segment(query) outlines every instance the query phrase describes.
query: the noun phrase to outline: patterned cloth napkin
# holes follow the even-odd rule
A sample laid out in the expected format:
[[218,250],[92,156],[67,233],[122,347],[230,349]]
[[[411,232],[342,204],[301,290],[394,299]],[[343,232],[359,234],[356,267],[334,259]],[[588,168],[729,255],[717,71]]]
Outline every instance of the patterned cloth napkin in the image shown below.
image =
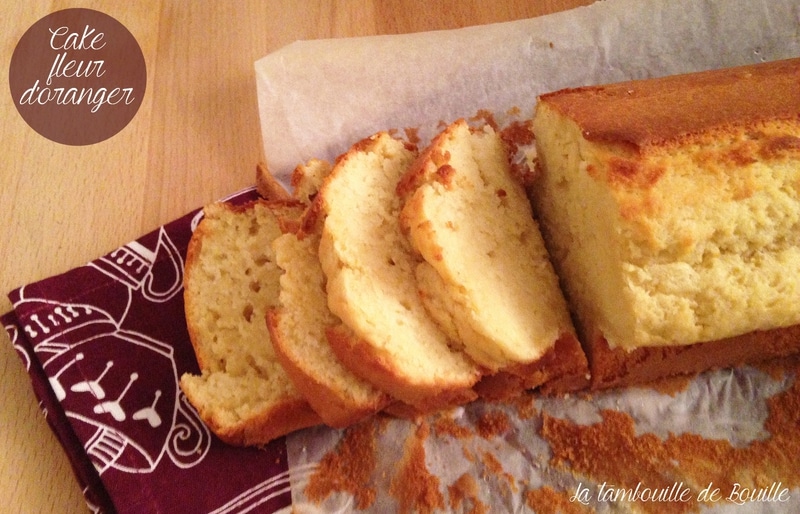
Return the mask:
[[[243,449],[224,445],[206,428],[177,385],[181,374],[198,370],[184,321],[182,278],[187,245],[203,211],[198,209],[85,265],[10,292],[14,310],[2,316],[2,322],[26,368],[46,419],[67,453],[90,508],[97,512],[141,513],[157,512],[228,513],[253,511],[272,512],[291,504],[284,439],[277,440],[263,449]],[[257,198],[254,190],[248,189],[225,200],[240,203]]]

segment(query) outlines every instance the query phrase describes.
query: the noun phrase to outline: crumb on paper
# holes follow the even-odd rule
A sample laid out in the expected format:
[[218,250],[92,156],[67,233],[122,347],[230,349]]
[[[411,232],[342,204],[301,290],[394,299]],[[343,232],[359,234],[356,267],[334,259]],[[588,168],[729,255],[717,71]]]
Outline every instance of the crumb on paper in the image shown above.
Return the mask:
[[[317,504],[338,492],[351,496],[354,509],[378,511],[388,508],[402,512],[430,512],[449,509],[477,513],[490,512],[510,502],[542,512],[589,513],[615,503],[624,512],[681,514],[700,511],[702,506],[735,501],[734,491],[775,485],[796,491],[800,486],[800,473],[793,456],[800,453],[800,438],[797,433],[800,404],[800,357],[760,365],[749,373],[775,383],[775,392],[763,395],[765,419],[758,421],[765,436],[734,445],[731,441],[690,432],[657,434],[642,430],[630,412],[618,410],[615,392],[559,399],[543,398],[532,391],[511,400],[488,402],[412,420],[380,416],[344,430],[339,441],[319,458],[319,466],[303,493]],[[687,491],[689,501],[650,502],[600,497],[603,484],[627,492],[639,486],[663,491],[678,484]],[[688,389],[683,381],[642,387],[633,397],[661,398],[667,404],[696,388],[694,382],[706,380],[703,375],[689,378],[692,386]],[[598,404],[596,421],[572,419],[574,412]],[[710,484],[721,490],[714,501],[700,501],[699,494]],[[594,495],[592,502],[569,501],[580,487]],[[545,445],[539,448],[518,444],[526,436]],[[451,461],[459,466],[447,474]],[[527,453],[524,461],[514,460]]]
[[437,437],[451,437],[455,439],[466,439],[475,435],[472,428],[458,423],[459,422],[447,413],[443,413],[434,420],[433,427],[434,432]]
[[637,435],[630,414],[608,410],[602,412],[602,422],[586,426],[545,415],[542,432],[553,450],[552,465],[568,468],[577,475],[599,483],[614,483],[617,487],[633,489],[642,483],[653,489],[673,487],[678,481],[690,489],[692,501],[638,502],[638,506],[643,512],[662,513],[684,513],[697,511],[702,491],[710,484],[719,489],[718,502],[739,500],[738,492],[776,485],[786,489],[800,487],[800,472],[795,457],[800,451],[800,437],[796,437],[800,408],[800,381],[795,378],[789,388],[767,399],[770,414],[764,425],[770,436],[765,440],[756,440],[743,447],[735,447],[727,440],[707,439],[693,433],[671,434],[664,440],[651,433]]
[[543,487],[526,491],[525,495],[526,505],[539,514],[590,514],[596,512],[593,508],[574,501],[570,501],[571,493],[563,491],[557,491],[548,485]]
[[[474,514],[486,514],[490,511],[487,505],[480,500],[478,486],[476,479],[472,475],[466,474],[462,474],[455,482],[448,487],[449,505],[452,510]],[[466,509],[469,505],[469,510]]]
[[519,492],[519,488],[515,477],[504,469],[502,463],[497,456],[490,452],[486,451],[481,455],[481,461],[484,466],[484,474],[483,479],[488,480],[492,478],[496,478],[501,486],[501,490],[509,497]]
[[511,422],[508,416],[505,412],[497,411],[489,411],[478,418],[477,427],[478,434],[485,439],[501,436],[510,431],[512,428]]
[[414,512],[425,513],[438,511],[444,508],[444,499],[440,491],[440,480],[428,470],[425,460],[426,456],[424,444],[430,433],[430,426],[424,420],[407,438],[402,459],[398,464],[398,468],[390,487],[390,493],[398,502],[400,512]]
[[305,492],[309,499],[318,504],[335,492],[348,492],[355,498],[356,507],[363,510],[371,506],[375,499],[376,491],[372,481],[372,476],[376,468],[376,434],[379,427],[376,422],[368,421],[349,427],[337,446],[323,458],[310,480]]

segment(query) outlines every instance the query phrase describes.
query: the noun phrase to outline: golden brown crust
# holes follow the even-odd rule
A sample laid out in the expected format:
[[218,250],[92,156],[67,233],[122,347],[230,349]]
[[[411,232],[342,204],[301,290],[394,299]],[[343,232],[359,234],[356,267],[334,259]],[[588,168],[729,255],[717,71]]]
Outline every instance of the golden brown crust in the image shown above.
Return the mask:
[[382,413],[392,417],[416,421],[428,415],[432,414],[438,410],[423,412],[411,405],[398,401],[396,401],[386,406]]
[[547,371],[546,381],[542,384],[539,390],[546,394],[560,394],[585,389],[589,383],[589,371],[587,358],[579,341],[574,334],[566,334],[557,340],[554,346],[540,361],[541,368]]
[[[401,396],[414,406],[419,411],[433,410],[467,403],[476,399],[477,395],[471,388],[453,388],[446,384],[440,387],[430,383],[420,385],[398,380],[394,363],[385,361],[385,357],[376,352],[375,347],[357,338],[352,337],[341,327],[335,326],[330,328],[325,332],[332,349],[341,362],[355,374],[370,382],[380,389],[395,397]],[[399,384],[403,384],[402,391],[398,391]]]
[[[183,296],[186,313],[191,312],[195,309],[194,303],[194,297],[185,286],[193,280],[192,274],[196,268],[195,263],[201,253],[205,230],[202,220],[195,230],[188,244],[184,267],[183,288]],[[187,315],[187,329],[189,337],[199,368],[203,369],[208,367],[207,358],[202,346],[199,342],[201,337],[195,324],[190,322],[190,318]]]
[[579,341],[573,334],[563,334],[542,357],[534,362],[510,367],[492,375],[484,376],[475,387],[476,392],[483,398],[491,400],[503,400],[511,398],[529,390],[539,388],[540,392],[547,394],[560,394],[585,389],[589,384],[589,372],[587,360]]
[[234,446],[258,446],[298,430],[322,424],[322,420],[304,399],[298,398],[290,398],[274,405],[268,410],[237,424],[230,426],[222,426],[211,414],[204,412],[199,413],[203,420],[220,440]]
[[438,180],[448,186],[453,170],[448,163],[450,159],[450,154],[440,152],[440,143],[447,137],[448,133],[440,133],[418,156],[409,168],[399,180],[395,191],[399,198],[404,199],[413,194],[426,180],[427,172],[427,168],[431,163],[437,168],[434,173]]
[[[562,90],[542,95],[540,101],[548,104],[565,116],[575,120],[587,140],[625,146],[637,151],[646,146],[657,145],[684,136],[735,123],[745,125],[756,124],[765,120],[796,119],[800,116],[800,89],[797,78],[800,74],[800,58],[796,58],[747,66],[637,81],[630,81],[607,85]],[[723,96],[732,99],[723,104],[718,100]]]
[[296,388],[323,420],[328,425],[335,428],[341,428],[351,425],[380,410],[392,401],[388,394],[378,397],[375,404],[367,407],[353,402],[347,403],[340,394],[336,394],[327,386],[297,366],[293,359],[289,356],[286,344],[277,328],[282,313],[280,309],[271,309],[267,314],[266,319],[277,358]]
[[256,190],[260,196],[269,201],[276,200],[288,200],[291,196],[281,183],[271,174],[265,163],[258,163],[256,169]]
[[298,228],[296,232],[297,237],[301,240],[308,234],[317,234],[321,232],[322,225],[324,222],[324,214],[322,210],[322,196],[317,195],[315,198],[307,208],[301,220]]
[[754,332],[720,340],[684,346],[642,347],[629,352],[621,348],[611,349],[604,337],[597,334],[588,337],[586,346],[591,368],[591,389],[600,389],[641,384],[669,376],[697,373],[712,369],[732,367],[758,363],[770,359],[787,356],[800,352],[800,324],[788,327]]

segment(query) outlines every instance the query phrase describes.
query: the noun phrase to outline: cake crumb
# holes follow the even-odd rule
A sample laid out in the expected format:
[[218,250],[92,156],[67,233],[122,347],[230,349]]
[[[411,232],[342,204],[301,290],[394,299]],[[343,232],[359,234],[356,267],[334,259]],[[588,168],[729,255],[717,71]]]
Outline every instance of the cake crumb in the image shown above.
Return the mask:
[[525,495],[526,505],[538,514],[591,514],[597,512],[592,507],[586,506],[580,503],[569,500],[569,494],[562,491],[557,491],[549,486],[545,486],[538,489],[532,489],[527,491]]
[[520,420],[527,420],[532,419],[538,414],[538,410],[535,405],[535,400],[536,396],[530,392],[526,392],[505,401],[505,403],[513,408]]
[[[450,510],[472,514],[484,514],[489,512],[488,508],[479,498],[479,494],[477,482],[473,476],[468,474],[463,474],[452,484],[448,487]],[[466,504],[470,505],[469,509],[466,508]]]
[[485,124],[491,127],[495,130],[498,130],[499,125],[493,112],[489,110],[485,109],[479,109],[474,116],[469,119],[470,122],[476,123],[480,126]]
[[490,452],[483,452],[481,460],[485,468],[484,473],[484,478],[489,478],[489,476],[493,476],[499,479],[503,479],[508,487],[510,493],[515,494],[519,491],[518,485],[514,477],[504,469],[501,462],[495,455]]
[[397,471],[391,482],[389,492],[398,502],[398,512],[430,513],[444,509],[444,498],[439,489],[440,484],[439,479],[428,470],[425,460],[426,456],[424,444],[430,433],[430,425],[423,420],[405,442],[404,454],[398,465]]
[[412,144],[417,145],[421,143],[421,139],[419,135],[419,127],[406,127],[404,130],[405,138],[408,142]]
[[656,502],[638,502],[637,506],[644,513],[677,513],[696,512],[701,504],[697,500],[701,489],[712,483],[719,488],[721,501],[729,501],[734,490],[762,488],[776,484],[789,489],[800,487],[800,471],[794,457],[800,450],[800,440],[797,436],[798,416],[800,409],[800,382],[797,378],[800,367],[795,361],[791,370],[795,378],[791,386],[767,400],[769,415],[763,427],[770,433],[770,438],[754,441],[745,447],[734,447],[728,440],[706,439],[694,433],[671,434],[664,440],[651,433],[637,435],[633,419],[626,413],[608,410],[601,411],[602,421],[592,425],[581,425],[547,415],[543,416],[542,436],[549,442],[553,452],[552,465],[600,483],[611,483],[620,488],[635,488],[639,483],[651,488],[668,488],[679,482],[691,490],[690,501]]
[[305,491],[306,496],[312,501],[319,504],[333,493],[344,492],[351,494],[354,498],[356,507],[361,510],[371,507],[376,497],[376,491],[371,479],[373,473],[376,468],[376,438],[379,424],[371,421],[366,421],[346,429],[344,435],[335,448],[324,456],[317,469],[311,477]]
[[474,432],[470,427],[459,424],[455,419],[445,414],[439,417],[433,421],[433,428],[435,435],[439,437],[444,436],[449,436],[459,440],[467,439],[474,436]]
[[468,462],[473,464],[478,461],[477,457],[473,451],[471,450],[465,445],[466,446],[462,446],[462,454],[467,461]]
[[506,413],[499,411],[485,413],[479,417],[476,424],[478,433],[482,438],[487,439],[503,435],[511,429],[511,421]]

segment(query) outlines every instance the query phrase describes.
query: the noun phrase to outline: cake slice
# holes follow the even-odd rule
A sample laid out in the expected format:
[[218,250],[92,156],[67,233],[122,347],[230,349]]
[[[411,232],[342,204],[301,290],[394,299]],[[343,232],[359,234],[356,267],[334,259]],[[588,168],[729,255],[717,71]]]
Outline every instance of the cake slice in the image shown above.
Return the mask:
[[416,152],[387,133],[379,133],[356,144],[339,159],[320,192],[320,204],[324,218],[319,250],[320,263],[326,277],[329,308],[356,337],[347,337],[340,329],[329,330],[329,341],[339,360],[355,373],[395,398],[421,411],[467,402],[477,397],[472,388],[480,376],[480,368],[458,349],[427,313],[417,293],[414,271],[417,262],[399,226],[401,204],[396,192],[398,182],[416,157]]
[[800,81],[800,58],[743,67],[554,92],[540,97],[534,119],[539,176],[530,193],[589,354],[593,387],[607,387],[645,381],[665,375],[696,372],[715,367],[727,367],[800,351]]
[[279,306],[268,310],[267,322],[277,357],[295,385],[326,424],[338,428],[348,426],[382,409],[392,401],[390,396],[354,374],[340,362],[333,352],[326,337],[326,331],[329,327],[341,325],[341,321],[328,309],[325,278],[318,257],[320,234],[322,226],[317,202],[313,202],[319,186],[331,170],[328,162],[315,160],[298,167],[292,175],[293,196],[310,202],[299,231],[284,233],[272,242],[277,265],[283,270],[280,280]]
[[578,388],[587,384],[588,366],[576,336],[569,313],[523,186],[512,174],[509,153],[499,134],[487,124],[472,129],[465,120],[458,120],[440,133],[405,176],[399,189],[405,198],[401,223],[412,245],[422,258],[415,271],[420,294],[428,311],[452,339],[463,343],[466,353],[492,374],[503,372],[518,376],[524,389],[537,387],[552,379],[561,379],[560,385]]
[[282,234],[282,219],[295,220],[303,211],[303,205],[292,202],[269,203],[262,200],[241,206],[219,203],[208,205],[190,241],[185,265],[184,284],[185,315],[189,334],[201,374],[183,374],[180,380],[180,387],[201,418],[222,441],[238,446],[261,445],[295,430],[322,423],[320,418],[293,384],[276,357],[265,322],[266,311],[278,303],[280,270],[271,249],[271,242]]
[[328,309],[325,291],[325,280],[318,260],[319,234],[297,235],[291,233],[280,236],[273,244],[278,264],[284,271],[281,280],[280,307],[268,311],[268,324],[279,360],[297,388],[327,425],[338,428],[349,426],[381,410],[391,401],[391,397],[359,377],[343,366],[333,352],[326,337],[326,330],[341,323]]

